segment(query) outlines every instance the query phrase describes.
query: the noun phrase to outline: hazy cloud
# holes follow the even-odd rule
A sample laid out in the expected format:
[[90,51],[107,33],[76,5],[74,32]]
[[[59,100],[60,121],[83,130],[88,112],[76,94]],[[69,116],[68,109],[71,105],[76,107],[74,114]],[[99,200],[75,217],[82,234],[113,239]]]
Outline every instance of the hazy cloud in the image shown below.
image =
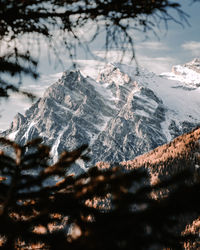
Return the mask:
[[[137,54],[137,60],[140,66],[145,68],[157,74],[159,74],[165,72],[171,71],[171,67],[175,64],[176,64],[177,60],[173,57],[167,56],[155,56],[149,56],[145,55],[145,50],[144,53],[139,53],[139,50]],[[112,63],[119,62],[122,57],[122,52],[120,51],[108,51],[106,57],[107,57],[107,61]],[[135,62],[134,60],[130,63],[131,59],[130,52],[129,54],[128,52],[124,54],[123,57],[122,63],[127,64],[131,64],[131,65],[135,66]],[[104,51],[95,51],[96,55],[100,57],[105,57],[106,52]]]
[[185,50],[189,50],[192,54],[192,55],[196,56],[200,56],[200,42],[194,41],[188,41],[190,42],[186,42],[181,45],[181,47]]
[[155,41],[146,41],[144,42],[136,43],[135,47],[136,51],[137,49],[141,50],[140,49],[159,51],[165,51],[169,50],[169,47],[165,44],[163,42]]
[[176,59],[172,57],[150,57],[142,55],[139,55],[138,58],[140,59],[138,59],[141,66],[157,74],[160,74],[164,72],[168,72],[171,71],[172,66],[176,64]]
[[106,63],[101,61],[95,60],[76,60],[76,62],[78,65],[82,74],[86,77],[87,76],[89,76],[95,79],[96,79],[97,76],[100,70],[104,67]]

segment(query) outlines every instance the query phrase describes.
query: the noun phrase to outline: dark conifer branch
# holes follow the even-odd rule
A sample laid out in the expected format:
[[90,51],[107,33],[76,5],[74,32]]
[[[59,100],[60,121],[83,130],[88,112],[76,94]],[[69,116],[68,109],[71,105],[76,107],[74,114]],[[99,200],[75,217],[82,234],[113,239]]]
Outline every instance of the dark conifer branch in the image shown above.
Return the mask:
[[[66,48],[66,52],[73,62],[76,57],[77,46],[81,47],[89,53],[92,54],[88,45],[98,36],[101,29],[106,31],[105,49],[109,50],[114,46],[122,51],[124,54],[128,46],[132,55],[132,59],[135,59],[134,44],[134,31],[139,29],[143,32],[152,30],[156,35],[155,27],[163,21],[166,25],[170,20],[184,26],[188,21],[188,15],[181,10],[181,5],[178,1],[160,0],[153,1],[145,0],[146,1],[136,0],[132,1],[128,0],[119,1],[115,0],[106,1],[92,0],[93,1],[80,0],[74,1],[64,0],[42,1],[44,0],[32,1],[17,1],[1,1],[0,6],[0,47],[1,51],[0,58],[0,72],[2,75],[0,81],[0,95],[6,97],[10,96],[8,90],[19,92],[33,98],[33,96],[20,90],[21,78],[25,74],[38,79],[37,65],[39,58],[35,58],[32,52],[32,45],[27,42],[27,36],[34,41],[39,41],[38,50],[41,45],[42,38],[48,48],[54,52],[59,59],[59,48],[64,45]],[[91,24],[97,28],[86,45],[79,30],[86,27]],[[12,76],[19,76],[19,80],[14,85],[3,78],[4,72]],[[178,18],[170,14],[170,9],[176,10]],[[18,43],[27,49],[19,50]],[[54,42],[60,40],[56,49]],[[59,40],[55,35],[55,31],[59,33]]]

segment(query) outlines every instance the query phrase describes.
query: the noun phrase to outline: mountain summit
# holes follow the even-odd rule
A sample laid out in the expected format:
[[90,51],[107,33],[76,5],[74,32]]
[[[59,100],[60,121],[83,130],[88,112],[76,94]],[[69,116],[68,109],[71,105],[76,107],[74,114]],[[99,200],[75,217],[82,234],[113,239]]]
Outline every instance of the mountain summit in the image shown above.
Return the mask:
[[[118,64],[108,64],[99,74],[97,80],[82,75],[80,71],[65,71],[59,80],[48,88],[42,97],[26,111],[25,115],[18,114],[12,123],[10,128],[1,134],[22,144],[29,140],[39,136],[43,138],[44,143],[52,147],[53,162],[57,160],[59,154],[64,150],[71,150],[83,144],[88,143],[90,147],[91,160],[90,164],[94,164],[99,161],[114,162],[126,161],[166,143],[179,135],[189,131],[200,123],[200,90],[196,83],[194,88],[188,88],[188,84],[183,82],[168,80],[164,75],[158,76],[140,67],[139,74],[135,67]],[[79,161],[79,165],[83,170],[86,167]],[[200,80],[200,73],[196,72]]]

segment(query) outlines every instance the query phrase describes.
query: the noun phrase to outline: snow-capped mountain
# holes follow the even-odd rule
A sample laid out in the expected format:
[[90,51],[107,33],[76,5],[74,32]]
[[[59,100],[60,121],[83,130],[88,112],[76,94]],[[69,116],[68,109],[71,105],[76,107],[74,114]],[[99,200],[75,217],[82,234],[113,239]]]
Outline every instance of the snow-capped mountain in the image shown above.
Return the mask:
[[179,81],[183,83],[183,87],[187,87],[192,89],[195,88],[200,87],[200,59],[196,58],[190,62],[183,65],[177,65],[172,67],[172,72],[170,73],[163,73],[162,75],[167,77],[169,79],[175,80]]
[[[189,84],[193,84],[193,88],[188,88],[188,83],[170,80],[166,79],[166,75],[158,76],[144,69],[140,68],[138,73],[135,67],[117,64],[108,64],[99,74],[96,81],[89,77],[84,77],[80,71],[65,71],[60,79],[46,90],[44,96],[37,101],[31,108],[26,111],[25,115],[18,114],[12,123],[10,128],[1,134],[22,144],[38,136],[42,137],[44,142],[52,147],[53,160],[56,161],[59,154],[64,150],[71,150],[83,144],[88,143],[90,147],[91,160],[90,165],[100,161],[119,162],[129,160],[135,157],[170,141],[179,135],[190,130],[200,124],[200,89],[195,81]],[[185,69],[185,78],[188,70],[193,70],[200,79],[200,74],[186,65],[182,67]],[[81,168],[85,168],[83,164],[79,162]]]

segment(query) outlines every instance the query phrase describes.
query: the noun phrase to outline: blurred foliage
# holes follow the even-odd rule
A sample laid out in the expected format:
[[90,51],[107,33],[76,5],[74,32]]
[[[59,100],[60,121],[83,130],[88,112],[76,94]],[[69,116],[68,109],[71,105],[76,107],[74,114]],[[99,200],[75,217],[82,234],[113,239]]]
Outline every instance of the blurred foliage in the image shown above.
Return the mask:
[[[124,171],[118,166],[107,169],[91,168],[88,172],[78,176],[66,174],[78,158],[87,159],[85,152],[87,145],[71,152],[63,152],[57,163],[50,165],[50,148],[42,144],[40,139],[36,139],[23,146],[1,137],[1,143],[13,149],[13,157],[9,156],[1,152],[0,157],[0,239],[1,249],[94,249],[161,249],[165,248],[176,249],[183,249],[183,244],[197,242],[199,238],[198,234],[181,233],[187,224],[187,220],[183,223],[179,218],[199,215],[200,205],[199,197],[200,193],[200,186],[199,179],[193,183],[193,173],[187,170],[166,179],[154,185],[150,185],[148,173],[144,168],[128,171]],[[159,195],[166,189],[171,190],[168,195]],[[160,197],[156,196],[157,192]]]

